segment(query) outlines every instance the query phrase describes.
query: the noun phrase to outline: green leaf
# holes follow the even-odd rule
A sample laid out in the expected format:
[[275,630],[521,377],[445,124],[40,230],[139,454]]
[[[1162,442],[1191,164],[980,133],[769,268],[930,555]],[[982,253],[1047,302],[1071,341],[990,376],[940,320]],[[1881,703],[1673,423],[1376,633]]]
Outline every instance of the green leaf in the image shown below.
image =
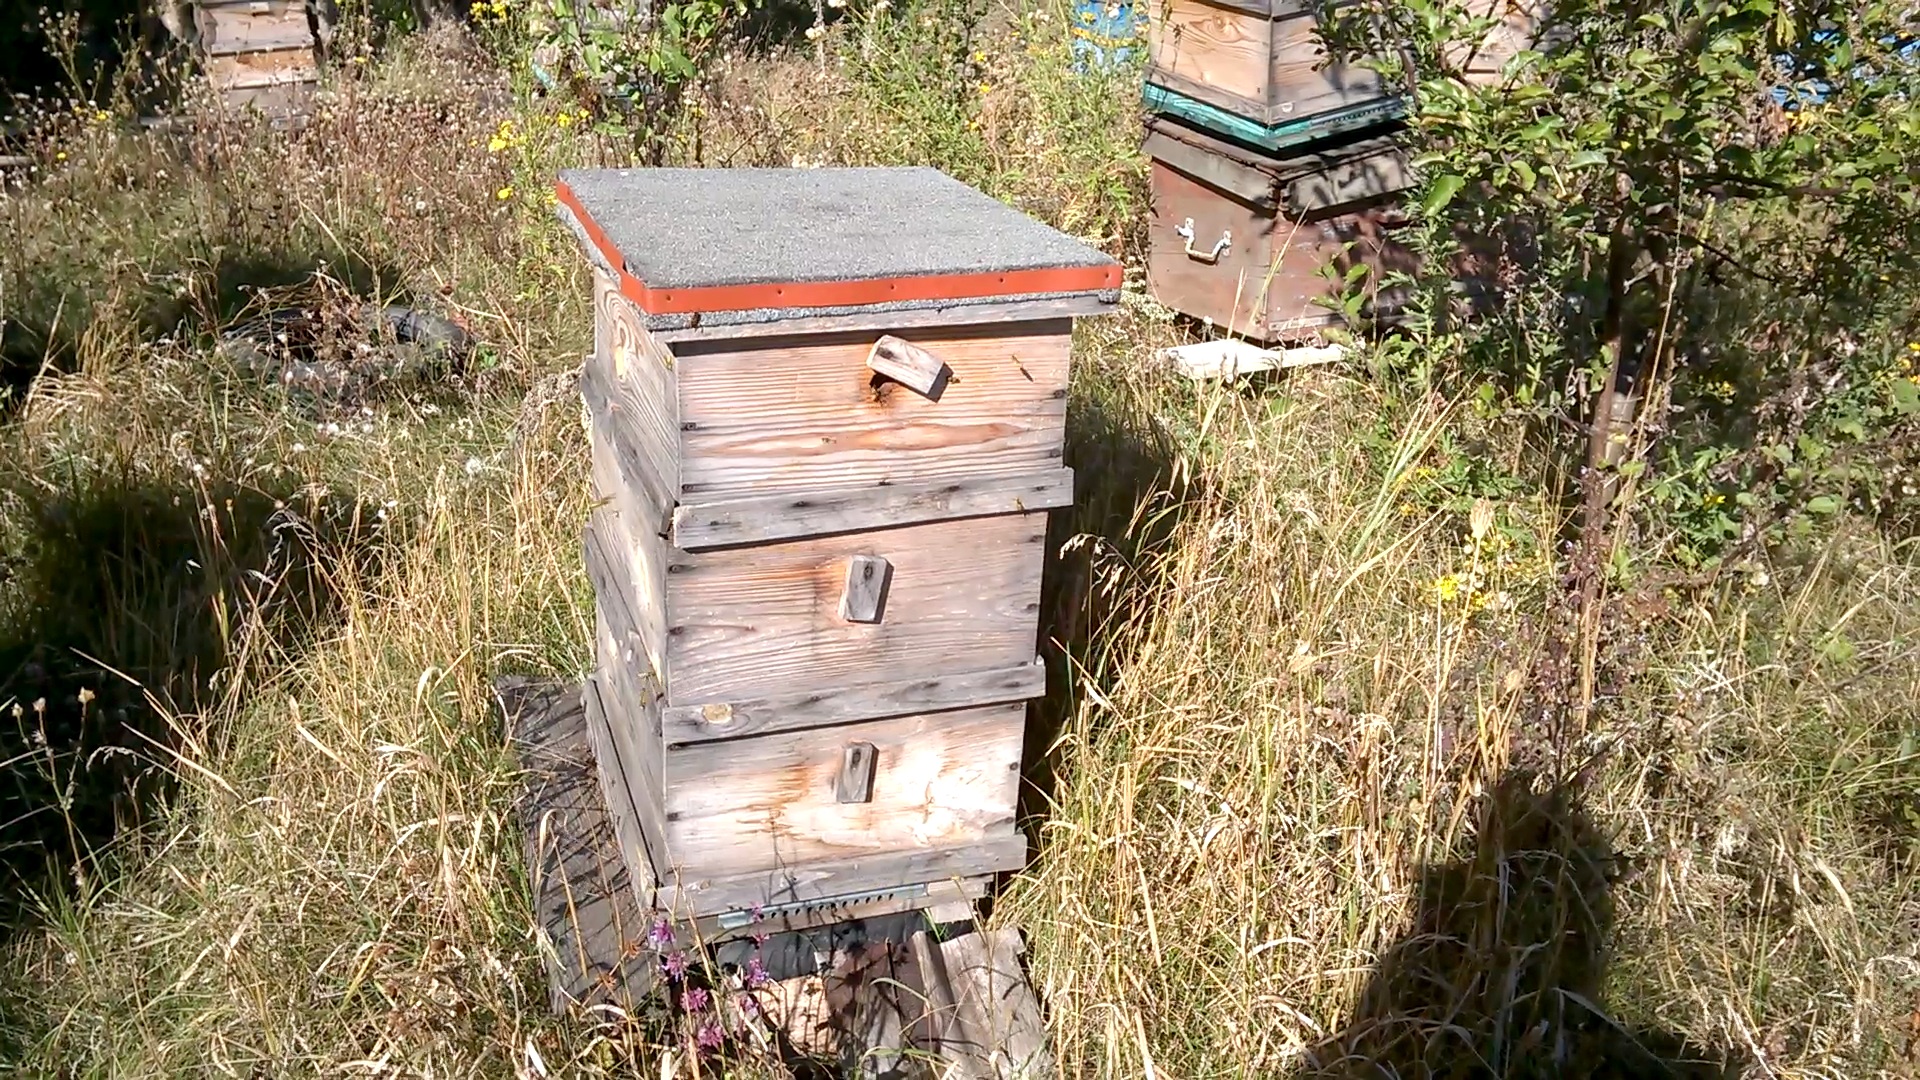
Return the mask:
[[1829,495],[1821,495],[1808,500],[1806,508],[1809,512],[1825,516],[1837,513],[1841,505],[1838,499]]
[[1532,191],[1536,184],[1536,177],[1532,168],[1523,160],[1516,159],[1511,164],[1512,171],[1518,179],[1523,190]]
[[1586,149],[1575,152],[1570,158],[1568,164],[1570,168],[1586,168],[1607,164],[1608,158],[1604,151],[1596,149]]
[[1558,116],[1549,116],[1530,125],[1520,131],[1519,136],[1522,140],[1535,141],[1565,125],[1564,119]]
[[1920,412],[1920,385],[1906,379],[1898,379],[1892,383],[1892,394],[1895,409],[1900,415],[1909,416]]
[[1447,206],[1465,185],[1465,179],[1457,175],[1449,174],[1438,177],[1430,188],[1422,205],[1423,212],[1430,216],[1436,214]]

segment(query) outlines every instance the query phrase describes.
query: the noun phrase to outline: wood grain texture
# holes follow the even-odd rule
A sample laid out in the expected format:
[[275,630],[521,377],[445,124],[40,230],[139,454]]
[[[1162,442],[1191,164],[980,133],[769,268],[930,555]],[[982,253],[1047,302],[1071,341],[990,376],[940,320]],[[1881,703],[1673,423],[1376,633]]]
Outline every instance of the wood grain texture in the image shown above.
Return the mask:
[[663,736],[670,747],[924,712],[1029,700],[1045,694],[1045,667],[1037,656],[1031,663],[1006,668],[889,682],[862,684],[833,690],[685,706],[669,706],[662,710]]
[[1071,323],[1064,321],[904,332],[900,335],[943,357],[952,374],[938,402],[883,380],[878,386],[865,362],[873,338],[862,335],[774,340],[759,346],[704,353],[683,346],[677,357],[680,395],[682,497],[769,494],[960,476],[1029,472],[1059,464],[1063,442]]
[[[589,731],[596,727],[593,750],[609,783],[625,787],[637,827],[622,833],[619,847],[638,881],[651,877],[656,885],[666,880],[672,869],[660,793],[660,766],[657,757],[650,762],[645,747],[645,706],[635,700],[631,680],[604,668],[587,678]],[[596,651],[612,648],[603,625],[595,641]],[[616,798],[609,796],[609,807],[616,805]]]
[[[667,574],[669,625],[666,679],[669,706],[694,705],[768,696],[826,692],[872,681],[876,672],[910,675],[1008,668],[1031,661],[1037,633],[1046,526],[1040,516],[1010,515],[907,526],[873,532],[703,553],[675,553]],[[861,554],[883,556],[892,567],[884,620],[876,624],[848,623],[838,610],[849,557]]]
[[1072,470],[1060,467],[1020,475],[968,477],[869,486],[812,493],[686,502],[673,511],[672,545],[686,551],[868,530],[894,525],[1011,513],[1033,513],[1072,504]]
[[207,55],[226,55],[238,53],[287,49],[311,49],[314,44],[305,5],[297,0],[267,0],[254,11],[255,5],[195,5],[194,20],[200,36],[198,45]]
[[[666,753],[668,851],[683,875],[724,877],[777,867],[972,844],[1012,829],[1024,733],[1025,706],[1015,704],[905,717],[674,748]],[[869,743],[875,750],[870,801],[845,805],[835,799],[844,746],[853,741]]]
[[939,946],[939,961],[955,1002],[955,1015],[942,1048],[943,1057],[961,1064],[961,1075],[983,1075],[1002,1080],[1048,1080],[1056,1075],[1038,1000],[1018,958],[1024,950],[1016,928],[977,931],[948,940]]
[[[667,669],[667,621],[666,567],[669,555],[669,543],[660,535],[662,520],[631,482],[603,432],[591,439],[590,470],[593,497],[605,504],[592,511],[590,529],[596,550],[593,557],[606,568],[597,572],[594,560],[587,567],[596,590],[620,590],[654,673],[664,680]],[[591,426],[601,433],[603,421],[596,418]]]
[[715,324],[650,331],[657,342],[677,348],[683,342],[731,348],[744,341],[812,334],[877,333],[919,329],[946,330],[959,326],[1017,324],[1111,314],[1118,304],[1113,293],[1083,293],[990,303],[964,303],[942,308],[887,310],[835,315],[798,315],[773,321]]
[[525,834],[525,850],[541,953],[550,981],[550,1004],[557,1013],[576,1006],[609,1003],[632,1010],[650,990],[657,967],[654,955],[645,948],[649,917],[630,878],[605,806],[587,728],[581,684],[508,677],[494,683],[495,702],[524,776],[524,787],[515,803],[516,816]]
[[1271,19],[1264,15],[1194,0],[1158,0],[1150,6],[1148,19],[1149,61],[1155,71],[1172,74],[1217,96],[1211,103],[1264,120],[1272,44]]
[[1268,15],[1208,0],[1155,0],[1149,15],[1149,81],[1264,124],[1278,124],[1381,99],[1388,94],[1376,73],[1355,66],[1326,63],[1315,14],[1308,11],[1289,10]]
[[[786,863],[723,876],[681,872],[659,889],[657,903],[660,909],[695,918],[765,905],[815,901],[856,892],[943,881],[961,881],[1022,868],[1026,859],[1026,840],[1021,834],[1010,828],[975,843],[953,847],[901,850],[805,863]],[[922,900],[914,900],[907,907],[922,907]]]
[[217,89],[223,91],[258,89],[319,80],[319,69],[311,48],[296,48],[205,57],[203,67],[209,82]]
[[582,388],[592,412],[601,420],[629,475],[625,478],[649,494],[648,502],[664,514],[679,497],[680,465],[679,421],[675,361],[671,352],[648,333],[640,315],[620,293],[614,279],[596,266],[594,273],[595,319],[595,350],[583,369]]
[[[642,821],[650,833],[650,850],[657,856],[664,852],[659,844],[664,784],[664,752],[660,721],[662,702],[658,683],[645,668],[645,658],[635,642],[635,637],[608,604],[597,604],[596,679],[613,725],[613,733]],[[664,869],[666,864],[656,860],[656,868]]]
[[[1156,300],[1171,308],[1256,339],[1272,341],[1298,336],[1340,320],[1328,305],[1339,290],[1322,268],[1331,266],[1340,276],[1357,261],[1375,269],[1365,281],[1372,282],[1389,269],[1412,269],[1416,256],[1392,237],[1400,215],[1385,204],[1349,204],[1344,213],[1287,218],[1240,201],[1156,160],[1150,174],[1153,210],[1149,231],[1148,278]],[[1215,264],[1187,258],[1176,226],[1190,217],[1202,244],[1226,228],[1232,231],[1234,246]],[[1375,297],[1377,314],[1391,311],[1394,296]]]

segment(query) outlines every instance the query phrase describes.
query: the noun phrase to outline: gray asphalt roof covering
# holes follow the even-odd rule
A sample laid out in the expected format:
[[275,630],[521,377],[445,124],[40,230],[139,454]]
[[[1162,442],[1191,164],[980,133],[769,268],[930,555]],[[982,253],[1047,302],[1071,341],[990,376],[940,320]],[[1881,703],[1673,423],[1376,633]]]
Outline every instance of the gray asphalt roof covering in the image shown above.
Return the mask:
[[934,169],[906,168],[565,170],[558,175],[624,260],[628,272],[652,289],[794,282],[827,282],[1040,269],[1114,266],[1112,258]]

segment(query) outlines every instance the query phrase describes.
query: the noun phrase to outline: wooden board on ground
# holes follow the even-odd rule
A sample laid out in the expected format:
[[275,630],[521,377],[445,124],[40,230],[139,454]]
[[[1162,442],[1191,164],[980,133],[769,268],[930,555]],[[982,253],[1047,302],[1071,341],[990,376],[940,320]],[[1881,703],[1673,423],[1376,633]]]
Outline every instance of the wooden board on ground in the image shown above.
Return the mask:
[[978,930],[938,943],[926,932],[916,934],[911,943],[929,1012],[918,1031],[941,1062],[937,1075],[943,1080],[1048,1080],[1056,1074],[1038,1001],[1019,961],[1023,946],[1016,928],[988,931]]
[[1229,379],[1268,371],[1338,362],[1346,357],[1346,349],[1340,345],[1306,346],[1277,350],[1263,349],[1238,339],[1222,339],[1167,348],[1160,354],[1184,376],[1192,380]]
[[526,855],[555,1011],[563,1012],[572,1006],[608,1003],[629,1009],[651,991],[656,959],[645,943],[651,914],[640,908],[606,812],[589,743],[580,683],[508,678],[496,682],[495,693],[509,739],[526,774],[526,786],[516,809],[526,836]]

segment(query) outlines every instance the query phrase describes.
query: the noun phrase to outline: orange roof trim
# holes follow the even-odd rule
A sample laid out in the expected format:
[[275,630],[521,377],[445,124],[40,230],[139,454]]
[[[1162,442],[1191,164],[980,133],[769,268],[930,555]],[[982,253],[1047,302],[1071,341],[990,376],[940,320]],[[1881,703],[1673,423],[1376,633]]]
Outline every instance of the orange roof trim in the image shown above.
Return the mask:
[[610,266],[617,268],[621,293],[645,312],[656,315],[763,309],[793,309],[867,306],[901,302],[953,300],[1052,293],[1073,293],[1117,289],[1122,283],[1122,269],[1118,264],[1095,267],[1068,267],[821,282],[774,282],[673,289],[654,289],[625,271],[623,257],[564,182],[556,182],[556,196],[570,211]]

